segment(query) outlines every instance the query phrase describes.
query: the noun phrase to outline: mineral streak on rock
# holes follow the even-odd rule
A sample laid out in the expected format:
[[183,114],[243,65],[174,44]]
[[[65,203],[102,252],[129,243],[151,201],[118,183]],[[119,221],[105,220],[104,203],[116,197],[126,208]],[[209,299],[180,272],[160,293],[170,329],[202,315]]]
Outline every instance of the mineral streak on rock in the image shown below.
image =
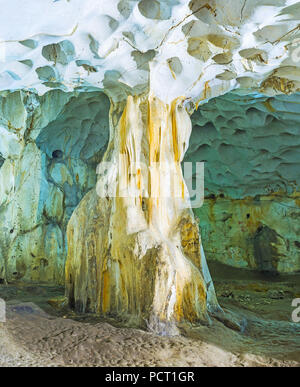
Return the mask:
[[[97,188],[86,195],[72,216],[68,226],[68,256],[66,264],[66,276],[67,294],[72,305],[80,312],[90,311],[100,313],[135,318],[137,322],[147,321],[149,328],[162,333],[175,333],[176,329],[174,323],[186,320],[192,322],[207,319],[207,305],[211,311],[218,308],[213,288],[206,265],[197,225],[189,205],[189,199],[179,164],[185,153],[184,144],[188,144],[191,128],[190,117],[179,100],[167,105],[155,97],[129,97],[123,112],[117,124],[113,125],[120,110],[118,105],[111,110],[111,140],[103,160],[111,163],[111,167],[98,179]],[[173,162],[177,170],[171,185],[164,169],[158,167],[165,164],[172,167]],[[116,197],[112,197],[109,189],[112,185],[116,185]],[[146,164],[149,168],[141,168],[141,163]],[[137,189],[137,195],[131,195]]]

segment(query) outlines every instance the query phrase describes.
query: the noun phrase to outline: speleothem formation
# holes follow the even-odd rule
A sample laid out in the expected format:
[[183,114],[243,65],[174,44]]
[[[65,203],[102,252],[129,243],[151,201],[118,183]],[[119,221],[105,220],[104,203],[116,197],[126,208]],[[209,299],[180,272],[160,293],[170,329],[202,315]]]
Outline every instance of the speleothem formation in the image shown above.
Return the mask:
[[[263,271],[293,272],[300,268],[296,218],[299,205],[299,122],[300,56],[298,43],[300,6],[295,0],[171,1],[158,0],[84,1],[79,0],[47,2],[41,18],[41,4],[34,1],[24,4],[12,0],[0,16],[0,87],[1,91],[0,144],[0,206],[1,236],[0,279],[5,282],[13,279],[65,283],[70,305],[82,312],[89,311],[147,322],[149,328],[161,332],[175,332],[177,323],[202,321],[219,309],[210,277],[194,212],[199,216],[209,257],[239,267],[258,268]],[[186,160],[207,162],[204,208],[192,211],[180,164]],[[171,185],[165,173],[168,168],[175,171]],[[11,12],[17,3],[22,10],[16,15]],[[284,221],[287,215],[291,221],[288,226]]]

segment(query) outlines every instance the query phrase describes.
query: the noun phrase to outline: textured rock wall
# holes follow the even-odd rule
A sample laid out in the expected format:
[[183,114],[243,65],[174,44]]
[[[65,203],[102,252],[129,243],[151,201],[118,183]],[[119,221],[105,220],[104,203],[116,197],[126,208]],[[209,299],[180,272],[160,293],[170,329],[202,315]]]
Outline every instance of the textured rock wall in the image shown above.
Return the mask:
[[55,90],[40,97],[32,93],[18,92],[1,94],[0,139],[0,149],[1,157],[4,161],[0,170],[0,221],[1,225],[0,242],[0,280],[26,280],[56,282],[63,283],[66,248],[65,229],[72,212],[85,193],[96,184],[96,165],[100,161],[108,139],[108,122],[109,100],[101,93],[67,93]]
[[204,247],[208,260],[216,260],[237,267],[249,268],[271,273],[300,271],[300,245],[299,240],[300,230],[299,226],[300,206],[299,197],[292,197],[269,195],[256,198],[250,198],[238,200],[218,197],[205,200],[204,206],[196,211],[200,221]]
[[204,246],[208,257],[238,267],[257,268],[264,271],[292,272],[300,269],[299,219],[300,215],[300,124],[300,94],[295,94],[288,96],[283,95],[270,98],[259,95],[241,95],[230,93],[215,99],[204,105],[192,116],[193,128],[187,160],[205,161],[205,190],[207,198],[203,207],[195,210],[200,220]]

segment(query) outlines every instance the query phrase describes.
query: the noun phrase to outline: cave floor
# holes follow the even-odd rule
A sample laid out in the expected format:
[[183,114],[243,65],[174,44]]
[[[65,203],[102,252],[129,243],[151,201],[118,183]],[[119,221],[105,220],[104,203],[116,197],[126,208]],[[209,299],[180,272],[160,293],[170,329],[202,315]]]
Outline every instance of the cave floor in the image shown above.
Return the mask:
[[38,284],[13,283],[8,285],[0,285],[0,297],[6,301],[6,323],[0,323],[0,366],[300,366],[300,323],[291,323],[292,300],[300,297],[300,274],[279,276],[271,278],[265,277],[258,273],[233,268],[210,262],[210,268],[220,304],[225,312],[226,317],[223,321],[213,317],[211,325],[191,326],[182,326],[182,335],[174,337],[162,337],[140,329],[131,327],[124,327],[124,322],[100,318],[90,315],[77,315],[62,305],[64,289],[61,287]]

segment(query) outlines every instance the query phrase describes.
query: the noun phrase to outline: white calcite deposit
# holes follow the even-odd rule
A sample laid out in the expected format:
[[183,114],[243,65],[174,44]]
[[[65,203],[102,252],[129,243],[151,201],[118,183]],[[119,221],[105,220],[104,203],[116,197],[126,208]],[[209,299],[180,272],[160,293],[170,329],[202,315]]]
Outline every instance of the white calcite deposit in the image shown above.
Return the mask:
[[78,88],[86,90],[97,88],[104,90],[116,100],[124,99],[125,94],[138,94],[148,89],[163,101],[170,102],[180,96],[196,104],[236,88],[249,88],[269,94],[296,91],[299,87],[299,57],[295,43],[299,37],[299,2],[295,0],[235,0],[229,1],[213,0],[207,2],[203,0],[144,0],[140,1],[128,0],[98,1],[92,0],[26,1],[12,0],[8,3],[1,0],[0,31],[0,89],[5,90],[19,89],[36,90],[40,95],[53,88],[60,88],[67,92]]

